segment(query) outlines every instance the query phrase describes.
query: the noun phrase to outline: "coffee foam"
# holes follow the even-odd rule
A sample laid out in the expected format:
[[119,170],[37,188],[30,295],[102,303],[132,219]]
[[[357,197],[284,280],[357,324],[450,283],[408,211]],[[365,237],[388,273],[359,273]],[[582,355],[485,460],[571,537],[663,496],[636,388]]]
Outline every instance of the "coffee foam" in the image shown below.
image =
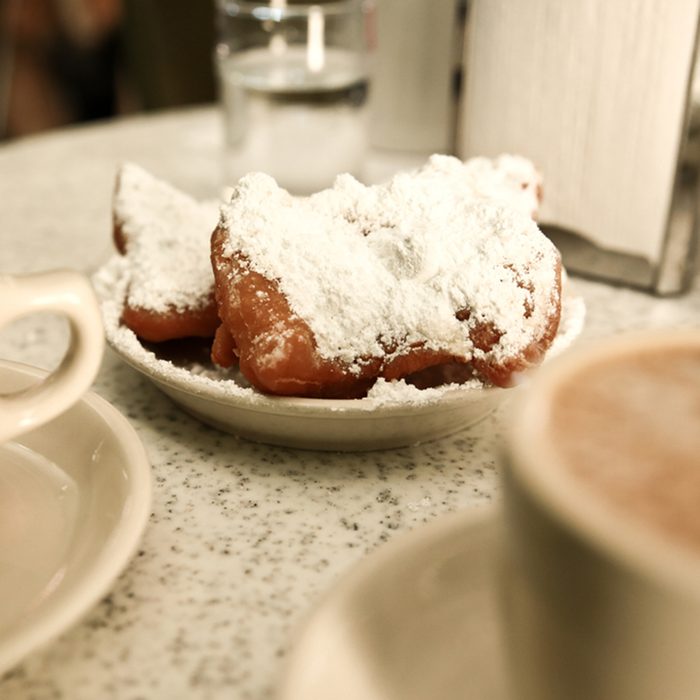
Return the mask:
[[640,349],[629,354],[601,360],[576,372],[561,383],[553,396],[548,428],[557,456],[575,478],[591,490],[605,503],[680,544],[700,552],[700,348],[677,346],[670,349]]

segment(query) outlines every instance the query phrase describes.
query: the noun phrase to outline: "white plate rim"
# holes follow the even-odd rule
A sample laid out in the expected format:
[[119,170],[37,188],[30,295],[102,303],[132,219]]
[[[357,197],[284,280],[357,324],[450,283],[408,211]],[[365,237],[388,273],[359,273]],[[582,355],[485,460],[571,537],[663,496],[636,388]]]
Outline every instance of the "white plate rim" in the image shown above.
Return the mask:
[[431,522],[416,527],[377,549],[353,565],[332,584],[318,599],[292,632],[290,641],[291,646],[277,679],[273,694],[274,700],[296,700],[299,696],[297,673],[305,663],[307,639],[311,636],[320,619],[335,608],[341,608],[344,601],[365,583],[379,575],[386,566],[412,552],[419,551],[436,543],[449,539],[456,533],[463,533],[467,530],[478,528],[500,531],[501,506],[497,503],[489,502],[439,516]]
[[[130,488],[124,502],[129,499],[128,516],[121,518],[117,521],[108,541],[96,559],[90,563],[87,571],[73,586],[63,605],[42,615],[35,623],[18,631],[0,644],[0,674],[10,670],[29,654],[47,645],[81,619],[109,590],[113,583],[136,553],[151,512],[152,494],[152,483],[150,463],[145,449],[134,429],[127,420],[116,408],[93,392],[88,392],[76,403],[86,406],[103,420],[106,430],[110,432],[127,454],[127,458],[121,466],[129,476]],[[22,363],[0,360],[0,370],[40,379],[46,376],[46,372]]]
[[122,360],[150,380],[186,394],[192,395],[223,406],[233,406],[247,411],[280,415],[309,416],[327,416],[350,417],[354,415],[374,415],[391,416],[414,415],[425,410],[433,411],[440,408],[448,409],[453,403],[463,403],[469,400],[482,400],[496,393],[508,392],[510,388],[493,387],[468,389],[457,387],[441,391],[439,396],[423,399],[416,403],[372,401],[367,399],[325,399],[267,395],[257,392],[251,396],[230,394],[213,386],[208,390],[204,387],[192,385],[145,366],[128,354],[110,344],[110,348]]

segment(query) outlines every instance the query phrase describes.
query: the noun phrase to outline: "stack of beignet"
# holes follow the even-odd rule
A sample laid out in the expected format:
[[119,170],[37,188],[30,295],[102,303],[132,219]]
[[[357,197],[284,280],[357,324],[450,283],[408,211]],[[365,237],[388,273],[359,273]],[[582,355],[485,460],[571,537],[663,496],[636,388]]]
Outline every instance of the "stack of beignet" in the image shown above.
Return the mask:
[[263,393],[306,397],[351,398],[364,396],[378,378],[403,379],[422,387],[474,377],[502,387],[513,383],[516,374],[540,362],[557,331],[560,316],[561,270],[558,252],[533,222],[541,192],[540,177],[528,160],[511,156],[462,162],[449,156],[433,156],[421,170],[397,175],[385,185],[366,187],[347,174],[339,177],[333,187],[306,198],[292,197],[269,177],[258,173],[242,178],[217,217],[210,204],[200,204],[129,165],[121,170],[115,196],[115,241],[131,262],[132,276],[121,322],[150,342],[188,335],[212,337],[212,360],[223,367],[239,363],[242,374]]

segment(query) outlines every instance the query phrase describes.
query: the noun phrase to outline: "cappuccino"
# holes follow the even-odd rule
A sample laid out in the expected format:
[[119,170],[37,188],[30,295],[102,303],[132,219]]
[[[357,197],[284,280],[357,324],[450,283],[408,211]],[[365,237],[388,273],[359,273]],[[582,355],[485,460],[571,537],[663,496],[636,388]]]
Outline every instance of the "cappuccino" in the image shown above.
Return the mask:
[[504,553],[504,610],[513,698],[520,700],[686,700],[697,697],[700,686],[700,430],[700,329],[625,334],[563,354],[541,369],[515,406],[504,459],[504,495],[506,530]]
[[563,379],[557,386],[551,400],[547,429],[559,461],[587,488],[593,490],[602,501],[682,545],[700,553],[700,342],[662,347],[649,346],[598,358],[582,365]]

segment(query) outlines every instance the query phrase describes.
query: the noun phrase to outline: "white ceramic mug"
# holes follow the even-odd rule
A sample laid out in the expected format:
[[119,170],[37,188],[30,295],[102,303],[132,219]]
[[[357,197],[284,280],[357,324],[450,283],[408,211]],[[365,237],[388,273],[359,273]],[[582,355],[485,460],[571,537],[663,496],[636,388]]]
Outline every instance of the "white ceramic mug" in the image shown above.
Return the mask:
[[512,697],[520,700],[684,700],[700,697],[700,329],[633,334],[571,352],[544,367],[514,410],[505,463],[506,550],[504,584],[505,633],[512,673]]
[[16,437],[47,422],[63,412],[76,402],[90,386],[99,368],[104,348],[104,336],[98,302],[89,281],[80,273],[69,271],[53,271],[23,276],[0,275],[0,328],[21,317],[40,312],[54,312],[66,317],[70,326],[70,339],[68,348],[59,366],[40,383],[26,390],[12,394],[3,394],[0,386],[0,444]]

